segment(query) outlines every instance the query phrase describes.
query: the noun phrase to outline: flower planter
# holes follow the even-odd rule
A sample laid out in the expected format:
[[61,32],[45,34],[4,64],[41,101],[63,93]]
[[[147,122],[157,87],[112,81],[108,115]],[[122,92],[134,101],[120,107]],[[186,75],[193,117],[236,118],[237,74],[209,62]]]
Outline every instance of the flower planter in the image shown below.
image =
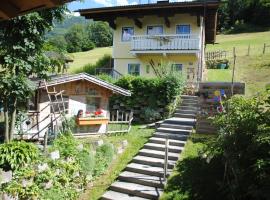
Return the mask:
[[95,125],[108,124],[109,120],[108,118],[77,118],[76,121],[77,125],[81,126],[90,125]]

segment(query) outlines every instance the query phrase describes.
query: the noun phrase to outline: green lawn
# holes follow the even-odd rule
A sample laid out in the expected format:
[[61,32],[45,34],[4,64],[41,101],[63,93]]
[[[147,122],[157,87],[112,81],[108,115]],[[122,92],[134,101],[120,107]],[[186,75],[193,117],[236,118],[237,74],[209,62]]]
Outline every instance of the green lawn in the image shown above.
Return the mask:
[[99,177],[93,182],[93,186],[88,190],[81,196],[80,200],[95,200],[99,199],[110,185],[117,178],[119,174],[126,166],[138,152],[142,147],[148,140],[149,137],[154,133],[154,129],[140,129],[140,125],[133,125],[131,130],[130,133],[126,134],[122,134],[114,136],[103,137],[104,140],[112,143],[116,146],[120,144],[121,141],[126,140],[128,141],[128,146],[122,154],[115,159],[109,168],[103,175]]
[[[205,51],[224,50],[232,52],[234,46],[235,48],[236,46],[236,54],[239,56],[245,56],[247,53],[248,47],[250,44],[250,55],[258,55],[262,53],[263,49],[263,44],[265,43],[269,45],[270,45],[270,31],[266,31],[266,32],[245,33],[237,34],[221,35],[217,35],[217,38],[216,43],[218,44],[212,45],[207,45],[207,50]],[[270,53],[270,48],[268,48],[268,52]]]
[[71,64],[70,62],[69,72],[72,73],[77,69],[82,67],[85,65],[90,63],[91,64],[95,63],[99,58],[103,57],[103,55],[108,54],[112,55],[112,48],[110,47],[105,47],[103,48],[96,48],[92,50],[84,52],[71,53],[69,54],[73,59],[74,60]]
[[[229,51],[229,59],[232,68],[232,49],[235,45],[237,58],[236,57],[235,81],[244,82],[246,83],[246,95],[249,96],[255,95],[256,93],[264,91],[267,83],[270,83],[270,46],[266,50],[266,54],[262,56],[262,48],[264,43],[270,45],[270,32],[261,32],[257,33],[249,33],[229,35],[217,35],[217,45],[207,45],[207,51],[221,50],[225,50]],[[232,77],[232,70],[219,70],[209,69],[205,78],[206,81],[231,81]],[[250,56],[247,56],[248,45],[250,45]]]

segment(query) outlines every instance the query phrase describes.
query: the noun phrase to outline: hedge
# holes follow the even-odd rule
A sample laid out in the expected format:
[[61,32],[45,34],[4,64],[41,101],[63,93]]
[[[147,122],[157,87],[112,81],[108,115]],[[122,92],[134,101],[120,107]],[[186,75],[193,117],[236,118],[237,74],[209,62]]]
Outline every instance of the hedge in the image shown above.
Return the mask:
[[182,92],[184,88],[184,80],[181,74],[172,74],[159,78],[147,78],[131,76],[125,76],[118,80],[115,84],[132,92],[132,96],[130,97],[116,96],[116,95],[110,98],[110,110],[130,110],[134,112],[134,121],[141,122],[149,122],[161,119],[169,116],[174,110],[179,101],[179,97]]

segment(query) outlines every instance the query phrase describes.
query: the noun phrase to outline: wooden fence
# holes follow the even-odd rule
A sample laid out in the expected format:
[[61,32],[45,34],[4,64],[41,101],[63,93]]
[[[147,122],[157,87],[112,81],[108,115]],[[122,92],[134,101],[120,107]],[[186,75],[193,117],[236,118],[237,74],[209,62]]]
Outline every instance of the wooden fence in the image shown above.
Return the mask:
[[205,57],[206,61],[211,60],[217,60],[226,59],[227,57],[227,51],[221,50],[216,51],[206,52]]
[[[226,82],[203,82],[199,84],[199,91],[198,93],[200,97],[199,99],[199,103],[200,111],[197,118],[196,131],[198,133],[205,133],[203,134],[210,133],[216,133],[217,131],[216,127],[213,125],[212,120],[208,117],[213,117],[218,111],[217,107],[217,103],[215,99],[215,96],[219,93],[224,93],[224,95],[223,100],[228,99],[230,99],[232,95],[231,89],[232,87],[232,83]],[[234,82],[234,94],[245,94],[245,83]]]

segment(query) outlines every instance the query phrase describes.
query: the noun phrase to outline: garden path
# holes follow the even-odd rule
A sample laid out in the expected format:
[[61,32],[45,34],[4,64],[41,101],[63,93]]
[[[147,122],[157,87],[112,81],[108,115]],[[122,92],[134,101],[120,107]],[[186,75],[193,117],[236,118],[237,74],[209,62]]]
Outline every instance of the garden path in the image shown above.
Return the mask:
[[176,110],[173,117],[165,120],[161,123],[154,134],[128,165],[127,165],[125,169],[119,176],[115,182],[110,186],[108,191],[103,195],[101,199],[108,200],[132,200],[155,199],[159,199],[159,198],[163,192],[164,186],[166,182],[164,179],[165,145],[166,138],[168,138],[168,169],[167,174],[170,175],[181,153],[184,149],[185,144],[196,122],[196,117],[198,109],[198,98],[195,96],[190,96],[182,95],[182,102]]

